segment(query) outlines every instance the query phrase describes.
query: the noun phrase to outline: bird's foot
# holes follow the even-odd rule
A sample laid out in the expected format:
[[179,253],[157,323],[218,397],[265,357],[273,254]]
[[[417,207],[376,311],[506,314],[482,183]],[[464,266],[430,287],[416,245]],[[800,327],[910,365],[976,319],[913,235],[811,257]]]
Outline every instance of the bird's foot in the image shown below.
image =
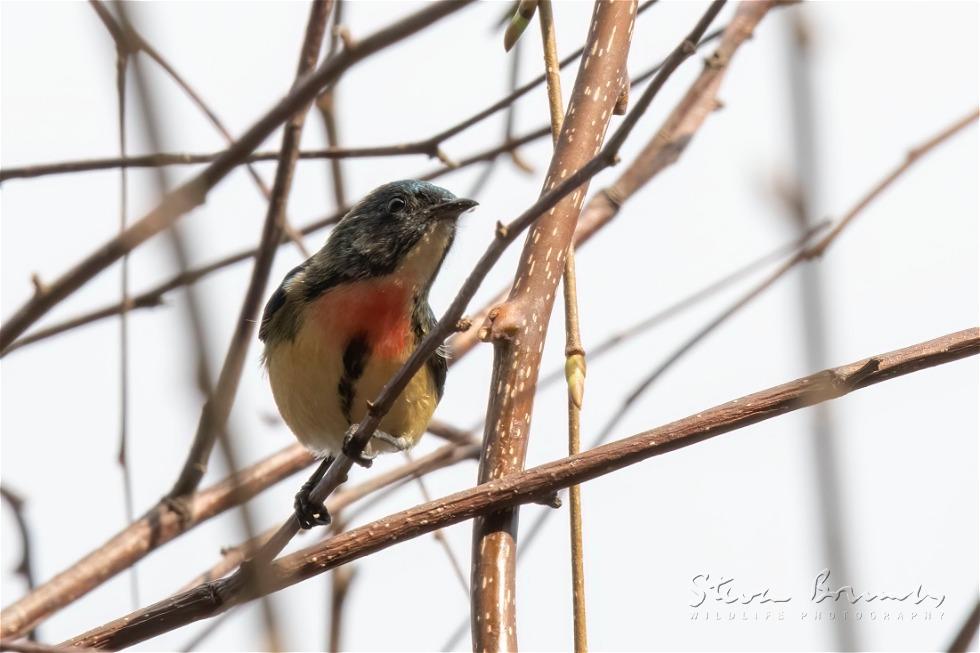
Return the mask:
[[315,526],[325,526],[331,524],[331,517],[324,504],[312,501],[310,496],[313,486],[307,482],[295,496],[294,503],[294,508],[296,516],[300,526],[305,530],[311,529]]
[[396,451],[408,451],[412,446],[411,440],[404,436],[394,436],[382,431],[375,431],[371,441],[376,440],[387,444]]
[[367,451],[368,447],[363,451],[359,453],[353,451],[351,445],[352,445],[353,437],[357,427],[356,425],[352,425],[345,436],[342,445],[342,451],[345,455],[356,463],[366,468],[370,468],[376,455]]

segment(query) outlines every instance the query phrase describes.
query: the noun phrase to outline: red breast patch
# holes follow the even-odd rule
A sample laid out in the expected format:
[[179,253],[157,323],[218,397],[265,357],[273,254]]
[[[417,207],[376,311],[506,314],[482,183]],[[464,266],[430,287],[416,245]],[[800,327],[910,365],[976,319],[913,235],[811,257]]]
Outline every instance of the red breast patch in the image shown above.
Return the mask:
[[372,354],[386,358],[402,358],[408,346],[411,326],[410,319],[411,304],[408,290],[402,285],[389,280],[369,280],[344,285],[331,289],[315,302],[314,309],[315,320],[332,336],[344,340],[337,343],[337,347],[343,347],[349,338],[360,333],[364,334],[372,350]]

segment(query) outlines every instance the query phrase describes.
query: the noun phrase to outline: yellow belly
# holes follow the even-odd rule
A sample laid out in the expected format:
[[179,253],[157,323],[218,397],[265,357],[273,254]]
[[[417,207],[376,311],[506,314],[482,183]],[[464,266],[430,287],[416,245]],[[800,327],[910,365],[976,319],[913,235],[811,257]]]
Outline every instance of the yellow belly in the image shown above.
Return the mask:
[[[334,333],[311,320],[306,320],[292,341],[276,343],[267,348],[266,358],[273,395],[284,420],[299,440],[310,449],[322,455],[338,453],[350,425],[342,409],[338,387],[343,374],[343,348],[346,343],[344,334]],[[417,372],[380,423],[379,430],[396,437],[405,437],[413,446],[425,430],[437,404],[436,390],[427,366]],[[412,352],[409,348],[401,355],[382,359],[374,354],[369,356],[362,375],[354,384],[355,393],[350,412],[351,421],[356,424],[365,416],[368,402],[376,399],[384,385],[397,371]],[[374,441],[367,454],[391,449],[384,444]]]

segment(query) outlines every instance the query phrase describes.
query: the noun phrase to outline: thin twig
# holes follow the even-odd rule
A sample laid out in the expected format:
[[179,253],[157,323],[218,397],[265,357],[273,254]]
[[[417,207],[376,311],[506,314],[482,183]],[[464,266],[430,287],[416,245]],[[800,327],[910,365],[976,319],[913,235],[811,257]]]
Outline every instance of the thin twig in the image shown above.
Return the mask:
[[[568,435],[568,454],[574,455],[580,452],[580,413],[584,395],[586,368],[585,352],[582,345],[579,324],[574,242],[568,248],[563,271],[563,293],[565,309],[566,356],[565,375],[567,387]],[[570,506],[569,513],[574,649],[577,653],[585,653],[588,649],[583,550],[583,535],[580,486],[574,485],[569,488]],[[547,80],[548,105],[551,121],[553,142],[557,147],[564,118],[563,112],[560,75],[557,67],[557,51],[554,19],[551,0],[539,0],[538,5]]]
[[[576,232],[576,247],[580,247],[600,228],[609,222],[618,212],[622,204],[635,190],[616,195],[619,199],[615,205],[604,196],[619,192],[618,188],[625,183],[625,177],[643,177],[632,168],[649,168],[649,162],[640,155],[614,186],[595,196],[582,212]],[[163,295],[186,284],[193,283],[215,272],[253,257],[257,254],[257,249],[251,248],[232,254],[173,278],[132,298],[128,310],[158,307],[164,305]],[[500,155],[550,134],[550,126],[544,125],[509,142],[504,142],[460,160],[455,168],[442,167],[426,173],[416,174],[414,178],[431,181],[475,164],[496,161]],[[124,308],[118,302],[33,332],[18,339],[0,354],[4,355],[22,347],[117,314]],[[351,207],[344,207],[332,213],[309,223],[298,230],[299,234],[305,236],[337,223]],[[477,343],[476,332],[482,320],[477,320],[475,329],[453,340],[454,361]],[[645,152],[653,149],[660,150],[666,146],[656,139],[645,148]],[[647,176],[647,180],[668,165],[658,160],[656,169]],[[710,37],[705,37],[698,43],[698,49],[710,42]],[[663,67],[663,60],[647,72],[657,72]],[[680,151],[683,147],[679,140],[668,144]],[[486,175],[477,180],[477,190],[485,181]],[[478,193],[471,191],[470,198]],[[490,310],[487,306],[481,315]]]
[[214,161],[189,180],[166,194],[158,206],[91,253],[53,282],[47,284],[5,320],[0,330],[0,353],[4,352],[14,340],[52,308],[126,253],[168,227],[189,211],[204,202],[209,191],[276,129],[315,97],[320,90],[332,83],[352,66],[390,45],[403,39],[467,5],[471,0],[453,0],[430,5],[356,42],[319,66],[258,120]]
[[[336,569],[331,573],[330,584],[330,614],[328,622],[327,645],[326,650],[332,653],[339,653],[343,650],[341,644],[342,640],[344,608],[349,594],[350,586],[356,574],[357,569],[356,565],[346,565]],[[329,530],[336,535],[346,530],[346,525],[342,513],[338,512],[331,513],[333,518]]]
[[[130,304],[129,285],[129,254],[122,257],[120,277],[120,305],[124,307],[119,313],[120,331],[119,351],[120,359],[120,387],[119,444],[117,450],[117,460],[122,476],[125,524],[133,522],[135,512],[132,485],[132,476],[128,458],[129,386],[129,317],[127,308]],[[125,158],[127,154],[126,123],[126,77],[132,48],[130,39],[125,39],[123,31],[105,7],[99,2],[92,0],[91,4],[113,39],[116,50],[116,63],[117,134],[120,157]],[[120,168],[120,201],[119,232],[124,232],[128,219],[128,169]],[[129,571],[131,598],[134,608],[140,605],[138,569],[134,564]]]
[[[482,484],[523,470],[528,445],[539,366],[560,276],[588,187],[588,182],[575,186],[575,192],[543,215],[529,232],[519,259],[512,287],[506,301],[492,309],[480,329],[481,340],[494,342],[494,355],[479,478]],[[562,124],[542,190],[549,191],[572,170],[584,165],[598,153],[619,96],[629,84],[626,69],[636,7],[634,2],[599,2],[595,4],[583,58],[574,83],[566,119],[551,111],[551,125]],[[516,622],[516,541],[518,512],[516,508],[477,519],[473,524],[471,587],[471,634],[474,651],[516,650],[518,638]],[[675,65],[694,51],[695,45],[723,4],[715,1],[705,17],[672,55]],[[643,96],[651,98],[673,69],[666,64]],[[616,142],[621,130],[611,136],[610,145]],[[623,122],[624,127],[635,114],[635,110]],[[559,89],[551,88],[552,99]]]
[[[588,481],[650,458],[709,440],[715,437],[897,377],[980,353],[980,328],[976,327],[823,371],[703,410],[696,414],[637,435],[507,476],[377,520],[277,560],[271,570],[276,582],[270,591],[277,591],[399,543],[446,526],[522,504],[536,502],[562,488]],[[211,617],[256,597],[245,592],[250,587],[233,576],[169,598],[73,638],[67,644],[118,650],[204,618]]]
[[[267,284],[279,243],[283,237],[284,218],[304,124],[309,105],[305,105],[287,120],[283,133],[279,162],[250,280],[244,295],[233,335],[229,343],[216,387],[202,410],[197,431],[180,474],[167,496],[168,501],[179,498],[195,490],[203,477],[218,433],[225,428],[244,367],[245,359],[254,331],[257,315],[262,305]],[[314,0],[296,71],[294,89],[315,66],[325,32],[331,4],[320,0]]]
[[[333,146],[323,149],[300,152],[300,159],[335,159],[422,154],[442,159],[447,166],[451,161],[438,147],[445,141],[500,111],[511,106],[520,98],[545,82],[545,76],[541,75],[527,83],[512,90],[508,95],[469,117],[425,139],[390,145],[347,148]],[[208,163],[214,162],[228,151],[195,154],[189,153],[161,153],[125,158],[114,157],[31,165],[0,169],[0,182],[17,178],[30,178],[48,175],[108,169],[118,167],[151,167]],[[198,95],[163,60],[157,60],[199,106],[204,106]],[[262,152],[248,155],[238,164],[278,160],[278,152]],[[584,49],[580,48],[561,59],[560,66],[563,68],[580,57]],[[137,34],[138,46],[156,60],[158,54]],[[657,0],[649,0],[641,5],[637,12],[638,16],[655,4]],[[655,70],[645,72],[640,76],[641,80],[652,76]],[[213,121],[217,119],[211,111],[209,116]],[[330,88],[317,99],[328,95]],[[340,202],[337,206],[344,206],[347,202]],[[335,52],[331,47],[330,56]]]
[[295,444],[207,488],[200,490],[188,501],[189,519],[181,520],[171,509],[157,505],[135,522],[93,550],[76,563],[4,609],[0,614],[1,634],[4,639],[20,635],[37,623],[79,598],[155,550],[198,525],[254,496],[268,487],[311,465],[314,459],[301,445]]
[[[379,496],[382,490],[396,486],[416,476],[420,477],[437,470],[454,465],[465,460],[476,460],[479,455],[479,443],[472,440],[467,442],[443,446],[424,456],[380,474],[373,475],[362,483],[335,493],[327,500],[326,505],[329,512],[338,513],[364,498]],[[181,587],[180,591],[187,591],[199,585],[221,578],[234,569],[248,557],[254,554],[276,532],[276,528],[270,528],[255,538],[238,545],[223,549],[222,558],[219,562]],[[352,518],[357,512],[350,512]]]
[[[449,560],[452,569],[459,583],[465,597],[469,597],[469,586],[461,565],[442,529],[436,529],[433,533],[434,538],[440,545]],[[423,501],[428,502],[432,501],[432,497],[422,476],[417,472],[413,474],[413,479],[420,491]],[[410,453],[406,451],[405,456],[410,463],[413,459]]]
[[[22,577],[29,593],[35,589],[35,578],[33,566],[31,532],[24,514],[24,501],[20,495],[11,490],[6,486],[0,484],[0,496],[11,508],[20,538],[21,548],[21,554],[20,561],[14,569],[14,572]],[[32,629],[27,635],[27,640],[36,641],[36,630]]]
[[[629,326],[618,331],[607,337],[597,344],[589,347],[589,359],[593,362],[658,325],[743,279],[800,248],[816,234],[829,226],[830,220],[823,220],[807,230],[804,234],[750,261],[692,293]],[[554,370],[539,381],[539,390],[565,379],[565,372],[563,367]]]
[[[808,245],[809,238],[803,240],[796,253],[688,338],[629,392],[591,443],[590,448],[598,447],[610,437],[621,420],[642,394],[697,345],[739,311],[758,297],[799,264],[816,259],[818,248],[821,253],[842,233],[842,229],[829,229],[828,234],[833,234],[832,239],[821,238],[815,245]],[[837,227],[848,224],[864,210],[883,190],[900,176],[893,171],[883,179],[889,183],[879,182],[864,196],[836,223]],[[958,130],[945,129],[939,133],[944,137],[929,139],[924,145],[914,149],[920,157],[933,149],[970,123],[961,120],[954,123]],[[902,172],[908,170],[909,166],[907,162],[901,166]],[[538,516],[541,521],[547,519],[548,512]],[[526,547],[533,538],[529,537],[522,541]],[[811,231],[815,236],[820,231]],[[537,523],[531,529],[536,530]]]
[[[102,0],[89,0],[90,5],[112,36],[118,51],[125,51],[127,57],[142,52],[161,67],[166,73],[201,111],[209,122],[229,145],[234,142],[234,138],[212,108],[207,105],[201,96],[160,52],[154,47],[132,26],[127,30],[120,25],[108,10]],[[248,174],[262,195],[268,200],[270,196],[270,191],[251,163],[245,163]],[[286,219],[286,231],[303,256],[309,256],[300,236]],[[124,165],[128,155],[121,151],[119,168],[139,167]],[[0,170],[0,182],[4,177],[4,172]]]
[[[338,83],[335,83],[317,97],[315,104],[322,121],[326,135],[329,149],[338,149],[340,140],[337,113],[337,89]],[[348,205],[344,177],[342,160],[338,158],[329,158],[328,163],[330,182],[333,192],[334,208],[338,210]],[[340,0],[334,0],[333,23],[327,57],[331,57],[336,54],[340,41],[339,32],[343,27],[342,20],[344,1]]]
[[977,601],[953,639],[948,646],[947,650],[951,653],[962,653],[968,650],[973,639],[977,637],[980,626],[980,601]]
[[[537,201],[507,225],[500,224],[495,231],[495,237],[477,263],[450,306],[432,330],[417,346],[409,358],[385,386],[351,436],[348,449],[355,455],[361,452],[380,422],[406,384],[450,333],[455,332],[467,305],[490,270],[511,242],[542,215],[586,181],[617,161],[620,148],[667,79],[685,59],[694,52],[697,38],[703,30],[700,24],[693,40],[686,40],[674,50],[665,62],[659,74],[644,92],[599,153],[540,197]],[[347,455],[339,455],[311,493],[311,501],[323,501],[346,477],[353,463]],[[254,567],[269,562],[289,541],[300,527],[294,513],[256,557]],[[716,6],[710,17],[721,7]]]
[[[817,114],[822,96],[815,85],[813,54],[810,47],[811,38],[804,14],[808,8],[801,6],[784,20],[785,52],[784,83],[791,109],[790,124],[794,163],[792,190],[787,202],[787,216],[798,231],[805,232],[816,218],[814,201],[821,191],[817,149],[820,141]],[[842,577],[852,577],[852,564],[846,552],[848,540],[842,517],[846,500],[843,494],[842,471],[838,463],[840,442],[831,414],[832,404],[820,404],[807,416],[811,432],[808,444],[813,468],[807,481],[816,491],[811,492],[825,564]],[[823,266],[803,266],[798,275],[797,309],[802,327],[801,352],[806,369],[814,369],[828,364],[828,317]],[[835,648],[842,651],[865,650],[852,620],[841,619],[834,622]]]

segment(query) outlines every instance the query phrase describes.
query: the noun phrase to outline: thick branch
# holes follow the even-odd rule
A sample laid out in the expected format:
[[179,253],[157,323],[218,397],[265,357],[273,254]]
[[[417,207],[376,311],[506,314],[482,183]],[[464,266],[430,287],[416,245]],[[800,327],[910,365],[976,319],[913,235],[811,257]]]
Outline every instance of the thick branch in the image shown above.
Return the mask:
[[[922,343],[821,372],[713,407],[667,425],[572,456],[505,477],[392,515],[347,532],[278,560],[273,564],[274,592],[401,542],[474,517],[532,502],[571,485],[582,483],[658,455],[664,454],[774,417],[841,396],[873,384],[980,353],[980,329],[974,327]],[[72,639],[67,644],[117,650],[198,620],[214,616],[237,604],[257,598],[242,592],[244,585],[233,576],[167,599]]]
[[[480,334],[496,344],[479,480],[482,484],[521,471],[526,453],[538,369],[558,283],[588,184],[583,184],[569,197],[558,203],[531,228],[524,246],[512,288],[507,301],[490,312]],[[598,1],[595,6],[585,50],[564,121],[552,111],[552,124],[562,123],[542,192],[552,189],[569,171],[585,165],[599,150],[619,96],[628,89],[626,64],[633,27],[635,3]],[[471,583],[471,632],[474,651],[513,651],[517,649],[515,566],[517,511],[506,511],[476,520],[473,527]],[[704,30],[688,38],[692,51]],[[715,14],[722,5],[714,4]]]
[[[717,106],[717,94],[720,83],[736,50],[751,36],[753,30],[772,4],[768,2],[750,2],[741,4],[732,21],[723,31],[721,44],[708,59],[708,63],[657,132],[623,172],[613,185],[597,192],[582,210],[577,223],[573,242],[576,249],[585,244],[594,234],[617,216],[625,203],[640,189],[666,168],[677,161],[707,117]],[[497,302],[492,302],[473,317],[473,328],[454,336],[450,343],[453,360],[457,360],[470,351],[478,342],[478,332],[491,309]],[[699,41],[699,46],[709,41],[709,36]]]
[[[721,1],[715,3],[690,38],[683,41],[665,61],[659,74],[641,96],[601,151],[580,168],[560,181],[520,215],[508,224],[498,223],[495,237],[477,263],[443,316],[417,346],[408,359],[383,388],[377,399],[369,404],[369,410],[350,437],[347,449],[355,456],[361,452],[387,412],[413,376],[451,333],[455,332],[466,307],[493,266],[513,240],[546,212],[588,180],[617,161],[619,150],[667,79],[687,57],[696,51],[695,43],[721,6]],[[340,454],[310,493],[310,501],[322,501],[345,480],[354,462],[346,454]],[[253,560],[252,569],[258,568],[270,561],[283,549],[300,527],[294,513]],[[240,575],[247,576],[251,570],[243,569]]]

